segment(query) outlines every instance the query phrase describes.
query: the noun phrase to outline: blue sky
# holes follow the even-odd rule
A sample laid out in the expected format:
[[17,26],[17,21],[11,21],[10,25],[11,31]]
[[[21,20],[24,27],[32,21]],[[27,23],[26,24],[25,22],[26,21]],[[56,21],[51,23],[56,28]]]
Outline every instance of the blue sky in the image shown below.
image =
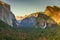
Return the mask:
[[1,0],[11,5],[11,10],[14,14],[14,15],[18,16],[22,16],[30,14],[35,12],[44,11],[47,5],[48,7],[50,5],[51,6],[55,5],[60,7],[60,0]]

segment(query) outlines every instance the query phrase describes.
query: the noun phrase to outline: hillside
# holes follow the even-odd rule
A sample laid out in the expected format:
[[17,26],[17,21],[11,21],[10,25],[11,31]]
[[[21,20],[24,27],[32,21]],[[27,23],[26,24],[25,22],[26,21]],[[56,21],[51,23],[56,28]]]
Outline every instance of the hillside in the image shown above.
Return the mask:
[[[0,40],[17,40],[18,39],[16,35],[17,35],[18,32],[19,34],[22,30],[16,28],[7,24],[4,22],[0,20]],[[22,34],[20,34],[20,35],[21,35]]]
[[12,27],[8,25],[0,20],[0,40],[60,40],[60,27],[56,25],[57,26],[51,27],[47,27],[46,29],[38,28],[32,28],[20,29],[15,28],[17,29],[15,29]]
[[[23,39],[22,40],[60,40],[60,26],[58,26],[58,24],[52,19],[50,17],[40,12],[36,12],[36,13],[30,15],[30,16],[28,16],[26,18],[22,20],[22,22],[23,24],[22,25],[23,25],[24,29],[22,29],[25,34],[22,34],[26,36],[23,36]],[[45,28],[43,27],[45,22],[47,23],[47,27]],[[26,26],[31,25],[30,27],[25,27],[25,24]],[[34,23],[35,23],[34,19],[36,19],[36,25]],[[36,26],[32,27],[33,24]],[[31,18],[33,18],[31,19]],[[31,24],[31,23],[33,23]],[[33,21],[33,22],[32,21]],[[21,26],[21,25],[20,25]]]
[[[57,24],[53,26],[50,27],[47,27],[48,28],[42,29],[40,26],[37,26],[38,28],[35,28],[35,27],[31,28],[29,27],[22,29],[21,28],[14,28],[0,20],[0,40],[60,40],[60,27]],[[41,15],[38,15],[38,17],[35,18],[37,19],[37,24],[39,19],[40,20],[39,18],[42,18],[41,20],[44,19],[44,20],[48,20],[45,17],[47,17],[43,15],[44,17],[42,18],[42,16],[41,16],[42,14]],[[37,13],[37,14],[40,14],[40,13]],[[29,17],[28,17],[29,18]],[[33,17],[34,18],[34,17]],[[45,18],[45,19],[44,18]],[[48,19],[49,19],[49,18]],[[44,23],[44,22],[43,23]],[[49,22],[50,23],[50,22]],[[39,25],[40,25],[40,24]]]

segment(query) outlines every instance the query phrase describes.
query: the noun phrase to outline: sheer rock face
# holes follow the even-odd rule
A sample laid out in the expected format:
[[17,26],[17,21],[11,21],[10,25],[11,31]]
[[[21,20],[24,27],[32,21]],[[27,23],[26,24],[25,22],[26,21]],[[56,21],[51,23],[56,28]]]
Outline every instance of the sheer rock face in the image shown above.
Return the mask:
[[44,14],[48,16],[52,19],[59,25],[60,25],[60,8],[56,6],[50,7],[52,6],[47,6],[45,11]]
[[4,22],[12,26],[13,26],[13,20],[15,20],[15,16],[14,15],[10,10],[10,5],[9,5],[5,3],[0,1],[0,19]]

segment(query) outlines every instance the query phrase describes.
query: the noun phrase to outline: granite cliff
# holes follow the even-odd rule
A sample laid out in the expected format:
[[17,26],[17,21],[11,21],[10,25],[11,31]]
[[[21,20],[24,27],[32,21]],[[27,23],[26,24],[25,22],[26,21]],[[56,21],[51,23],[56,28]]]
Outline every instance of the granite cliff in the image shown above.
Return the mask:
[[44,14],[48,16],[52,19],[59,25],[60,25],[60,8],[56,6],[47,6],[44,12]]
[[10,26],[14,26],[12,25],[16,23],[12,23],[16,21],[15,18],[14,14],[11,12],[11,10],[10,5],[1,1],[0,2],[0,20],[1,20],[6,23],[10,25]]

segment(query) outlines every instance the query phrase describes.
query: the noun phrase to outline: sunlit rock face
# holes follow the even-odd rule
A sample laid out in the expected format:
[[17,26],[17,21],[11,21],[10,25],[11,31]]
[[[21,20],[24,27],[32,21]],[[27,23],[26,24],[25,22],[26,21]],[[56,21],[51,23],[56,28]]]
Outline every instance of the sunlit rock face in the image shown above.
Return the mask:
[[5,3],[0,1],[0,19],[4,22],[12,26],[13,26],[13,20],[15,20],[15,16],[14,15],[10,10],[10,5],[9,5]]
[[52,6],[47,6],[45,11],[44,14],[48,16],[54,20],[59,26],[60,24],[60,8],[56,6],[50,7]]

